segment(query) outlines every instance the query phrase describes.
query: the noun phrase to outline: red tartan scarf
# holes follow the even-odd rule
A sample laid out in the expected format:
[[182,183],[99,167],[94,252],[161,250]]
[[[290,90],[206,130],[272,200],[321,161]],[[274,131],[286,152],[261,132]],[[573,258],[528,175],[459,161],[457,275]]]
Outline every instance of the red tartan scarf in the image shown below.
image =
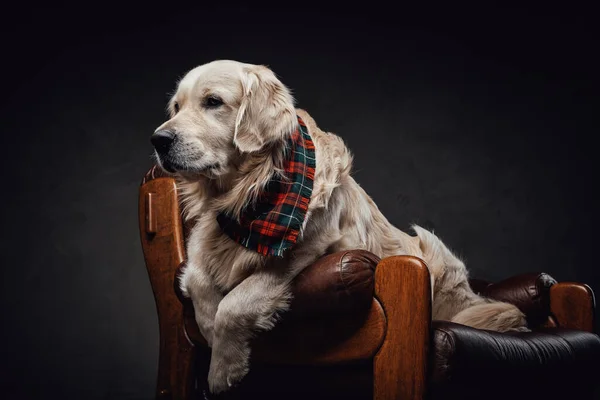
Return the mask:
[[274,177],[268,183],[256,204],[243,210],[239,222],[234,218],[224,213],[218,215],[217,220],[221,228],[231,239],[248,248],[264,255],[270,255],[280,257],[296,243],[306,215],[312,192],[316,165],[315,150],[314,144],[302,119],[298,116],[298,127],[292,134],[286,147],[286,158],[283,168],[287,179],[283,180]]

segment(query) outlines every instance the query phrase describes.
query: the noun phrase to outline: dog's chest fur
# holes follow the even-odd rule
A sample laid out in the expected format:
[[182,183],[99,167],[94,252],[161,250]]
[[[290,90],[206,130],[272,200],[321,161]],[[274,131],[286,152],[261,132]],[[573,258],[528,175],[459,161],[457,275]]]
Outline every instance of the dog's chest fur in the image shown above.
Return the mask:
[[238,284],[255,270],[263,265],[267,257],[247,249],[232,240],[222,232],[216,220],[217,213],[213,210],[209,210],[198,218],[195,225],[190,234],[187,245],[188,265],[197,268],[201,268],[210,275],[214,282],[223,292],[227,292]]

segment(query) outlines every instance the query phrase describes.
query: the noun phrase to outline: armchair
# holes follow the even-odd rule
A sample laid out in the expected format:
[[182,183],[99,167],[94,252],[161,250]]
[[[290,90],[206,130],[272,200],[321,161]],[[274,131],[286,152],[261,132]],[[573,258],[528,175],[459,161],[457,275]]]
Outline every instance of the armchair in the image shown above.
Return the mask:
[[[302,272],[294,281],[291,309],[273,330],[259,335],[254,339],[250,373],[239,386],[223,396],[228,399],[249,398],[306,399],[329,398],[419,399],[432,398],[488,399],[503,398],[592,398],[598,380],[593,375],[600,361],[600,339],[594,332],[594,296],[591,288],[581,283],[559,282],[545,273],[527,273],[496,283],[471,280],[472,287],[483,295],[513,303],[526,314],[532,333],[501,333],[479,330],[445,321],[432,321],[430,280],[426,263],[415,256],[396,256],[381,260],[370,252],[354,250],[326,255]],[[196,326],[192,304],[179,293],[176,278],[185,259],[185,238],[190,227],[182,224],[175,180],[153,166],[143,179],[139,194],[139,215],[141,242],[159,317],[160,347],[156,398],[188,400],[205,396],[210,352]]]

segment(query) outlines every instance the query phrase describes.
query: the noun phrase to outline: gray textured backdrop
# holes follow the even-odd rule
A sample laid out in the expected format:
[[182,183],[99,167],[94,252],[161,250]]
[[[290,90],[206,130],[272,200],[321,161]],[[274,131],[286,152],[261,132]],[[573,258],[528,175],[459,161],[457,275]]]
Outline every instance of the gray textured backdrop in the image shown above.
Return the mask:
[[404,230],[414,221],[434,230],[467,261],[473,276],[494,280],[533,270],[548,272],[560,280],[578,280],[600,289],[595,256],[597,212],[595,197],[597,151],[589,137],[598,133],[596,98],[592,88],[595,64],[591,44],[591,19],[563,10],[474,10],[474,17],[459,10],[408,10],[393,13],[382,10],[346,10],[312,15],[294,10],[274,16],[247,6],[228,11],[207,7],[175,13],[176,4],[127,10],[120,8],[55,8],[34,12],[23,7],[9,17],[2,40],[5,49],[2,118],[2,252],[1,392],[4,399],[44,398],[85,399],[150,399],[154,392],[158,338],[154,301],[142,257],[137,228],[137,192],[140,179],[151,164],[149,136],[165,117],[164,107],[177,78],[190,68],[221,57],[269,65],[294,92],[299,106],[308,110],[323,128],[340,134],[355,154],[355,176],[391,221]]

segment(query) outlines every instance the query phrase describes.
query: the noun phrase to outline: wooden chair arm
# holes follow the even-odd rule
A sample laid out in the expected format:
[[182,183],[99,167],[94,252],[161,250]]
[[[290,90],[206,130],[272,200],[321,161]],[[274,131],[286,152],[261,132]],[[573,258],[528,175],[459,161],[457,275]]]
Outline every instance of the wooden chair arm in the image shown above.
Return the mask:
[[585,331],[594,333],[595,329],[594,313],[595,311],[595,300],[593,291],[588,285],[572,282],[560,282],[550,287],[550,309],[559,327]]
[[382,304],[387,320],[387,332],[383,343],[374,359],[374,400],[394,399],[421,400],[425,398],[428,354],[430,339],[431,317],[431,284],[429,271],[424,261],[416,257],[408,256],[396,256],[383,259],[378,265],[375,274],[375,296]]

